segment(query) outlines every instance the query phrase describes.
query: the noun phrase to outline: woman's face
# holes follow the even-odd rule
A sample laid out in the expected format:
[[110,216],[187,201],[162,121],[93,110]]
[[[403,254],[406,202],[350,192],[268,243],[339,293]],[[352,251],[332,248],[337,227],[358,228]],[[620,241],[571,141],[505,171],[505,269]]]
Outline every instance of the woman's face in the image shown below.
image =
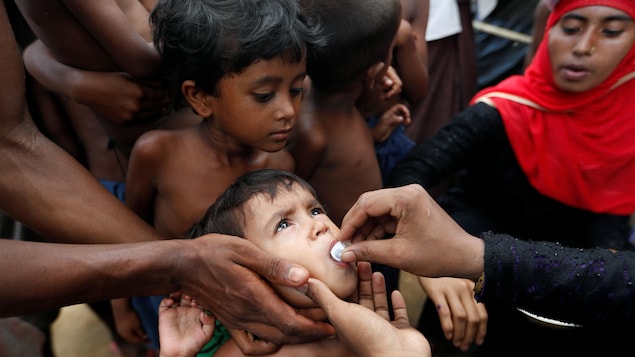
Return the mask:
[[602,6],[586,6],[567,13],[550,29],[548,46],[555,85],[562,90],[572,92],[581,92],[594,88],[606,80],[629,51],[635,41],[635,24],[632,18],[625,13],[612,7]]

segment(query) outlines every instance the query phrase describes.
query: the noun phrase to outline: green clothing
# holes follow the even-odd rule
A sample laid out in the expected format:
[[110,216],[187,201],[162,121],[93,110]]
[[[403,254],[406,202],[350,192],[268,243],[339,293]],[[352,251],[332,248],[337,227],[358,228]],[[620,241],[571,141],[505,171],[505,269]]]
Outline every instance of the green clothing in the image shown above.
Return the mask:
[[225,328],[219,320],[216,320],[215,325],[216,325],[213,337],[201,350],[197,355],[197,357],[209,357],[213,356],[220,346],[232,337],[226,327]]

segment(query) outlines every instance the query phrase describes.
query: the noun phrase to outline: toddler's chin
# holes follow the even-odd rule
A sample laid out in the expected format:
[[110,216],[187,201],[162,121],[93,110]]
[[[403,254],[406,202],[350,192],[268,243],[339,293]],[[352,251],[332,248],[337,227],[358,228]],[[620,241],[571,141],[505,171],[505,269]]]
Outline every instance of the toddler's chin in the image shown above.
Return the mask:
[[[298,308],[312,308],[317,306],[313,301],[303,293],[292,287],[282,286],[274,286],[274,289],[282,299],[292,306]],[[347,280],[345,284],[333,284],[338,286],[333,290],[334,294],[342,299],[346,300],[354,294],[357,287],[357,279],[350,279],[350,281]]]
[[290,305],[297,308],[308,308],[317,307],[317,305],[308,297],[303,293],[292,287],[280,286],[276,286],[275,289],[280,297]]

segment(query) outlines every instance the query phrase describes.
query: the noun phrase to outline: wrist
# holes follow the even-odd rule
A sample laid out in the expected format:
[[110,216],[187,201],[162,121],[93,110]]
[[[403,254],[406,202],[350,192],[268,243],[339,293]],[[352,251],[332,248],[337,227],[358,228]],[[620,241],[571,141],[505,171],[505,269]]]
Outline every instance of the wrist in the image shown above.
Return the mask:
[[476,281],[473,290],[475,294],[480,294],[483,289],[485,281],[485,274],[483,271],[477,280]]

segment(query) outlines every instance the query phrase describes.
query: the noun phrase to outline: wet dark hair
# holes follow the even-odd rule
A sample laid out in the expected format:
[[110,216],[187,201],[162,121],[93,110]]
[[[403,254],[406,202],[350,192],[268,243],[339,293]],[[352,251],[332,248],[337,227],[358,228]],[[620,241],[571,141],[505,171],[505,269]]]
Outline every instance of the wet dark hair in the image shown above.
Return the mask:
[[322,90],[341,90],[373,65],[385,60],[398,30],[401,20],[401,2],[397,0],[301,0],[306,12],[316,15],[319,19],[321,29],[326,37],[327,44],[323,47],[314,49],[307,58],[307,72],[312,82],[312,86]]
[[197,87],[208,93],[218,96],[217,83],[225,74],[238,73],[262,58],[266,60],[282,55],[284,60],[294,64],[305,58],[308,49],[323,44],[317,23],[302,12],[297,0],[159,0],[150,15],[154,44],[164,59],[167,79],[176,80],[179,85],[186,80],[194,80]]
[[279,189],[285,189],[291,191],[293,184],[298,184],[310,192],[317,199],[317,194],[310,184],[292,172],[273,169],[261,169],[248,172],[240,177],[229,186],[208,209],[202,218],[193,226],[186,238],[194,238],[211,233],[216,233],[232,235],[245,238],[244,229],[246,221],[244,206],[247,201],[259,194],[266,194],[273,200]]

